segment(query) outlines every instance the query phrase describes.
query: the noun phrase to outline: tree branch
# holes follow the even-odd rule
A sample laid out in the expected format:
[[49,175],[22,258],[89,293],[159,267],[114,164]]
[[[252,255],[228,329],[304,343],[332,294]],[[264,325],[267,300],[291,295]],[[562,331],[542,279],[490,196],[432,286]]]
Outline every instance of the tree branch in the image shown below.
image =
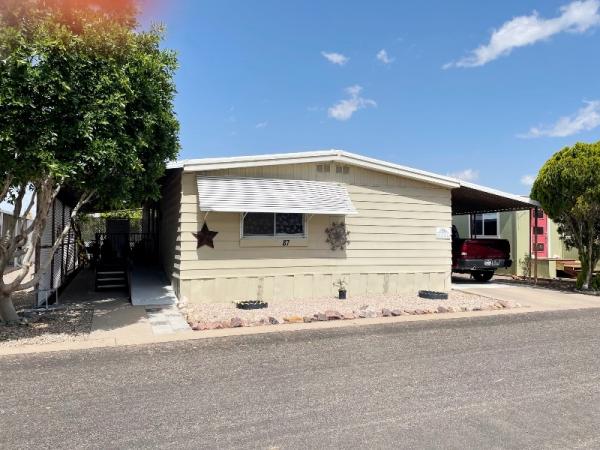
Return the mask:
[[[23,213],[21,215],[23,219],[27,219],[26,218],[32,209],[34,204],[35,204],[37,187],[36,188],[35,184],[32,193],[31,198],[27,207]],[[24,225],[21,225],[20,230],[21,234],[24,230]]]
[[6,179],[5,179],[3,184],[2,189],[0,192],[0,201],[3,201],[8,193],[10,189],[12,181],[13,181],[13,176],[11,175],[6,175]]
[[[52,185],[52,178],[48,177],[38,184],[38,212],[31,225],[24,230],[23,239],[26,243],[28,241],[30,247],[37,248],[38,243],[47,220],[48,212],[52,204],[54,198],[61,186],[54,188]],[[10,259],[14,258],[17,247],[16,239],[10,240],[6,240],[3,244],[2,251],[0,255],[0,273],[3,274]],[[35,254],[33,250],[25,253],[23,260],[25,264],[30,263]],[[0,291],[4,291],[4,284],[3,279],[0,279]]]

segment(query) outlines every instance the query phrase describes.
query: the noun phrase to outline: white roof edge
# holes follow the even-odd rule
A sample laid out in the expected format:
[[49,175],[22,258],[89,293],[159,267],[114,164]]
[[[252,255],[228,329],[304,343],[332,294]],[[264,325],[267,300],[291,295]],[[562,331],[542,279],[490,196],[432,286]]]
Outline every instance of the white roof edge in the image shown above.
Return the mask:
[[225,169],[245,167],[269,166],[271,165],[336,161],[400,176],[450,188],[460,187],[460,183],[457,179],[372,158],[336,149],[326,150],[276,154],[268,154],[248,156],[226,157],[183,160],[168,164],[168,168],[182,168],[187,172],[192,172]]
[[480,191],[499,196],[507,198],[534,206],[541,207],[540,203],[526,196],[512,194],[492,188],[464,181],[459,180],[461,187],[464,187]]
[[172,169],[181,168],[187,172],[192,172],[247,167],[267,166],[285,164],[316,162],[343,162],[377,171],[393,174],[449,188],[457,188],[462,186],[518,201],[535,206],[541,206],[538,202],[527,197],[512,194],[484,186],[460,180],[455,178],[413,168],[337,149],[325,150],[243,156],[190,159],[175,161],[168,164],[167,168]]
[[167,162],[166,167],[167,170],[172,169],[176,169],[183,168],[185,160],[180,160],[178,161],[171,161]]

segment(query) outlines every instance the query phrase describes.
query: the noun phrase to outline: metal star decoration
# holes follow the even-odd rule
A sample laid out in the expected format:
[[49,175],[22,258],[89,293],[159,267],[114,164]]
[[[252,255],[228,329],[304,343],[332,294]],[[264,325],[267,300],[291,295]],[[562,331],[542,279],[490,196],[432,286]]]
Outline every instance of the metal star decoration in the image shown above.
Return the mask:
[[213,240],[218,233],[219,232],[209,230],[209,229],[206,223],[204,223],[201,229],[198,233],[191,233],[196,237],[197,241],[197,249],[205,245],[210,246],[208,247],[214,248]]

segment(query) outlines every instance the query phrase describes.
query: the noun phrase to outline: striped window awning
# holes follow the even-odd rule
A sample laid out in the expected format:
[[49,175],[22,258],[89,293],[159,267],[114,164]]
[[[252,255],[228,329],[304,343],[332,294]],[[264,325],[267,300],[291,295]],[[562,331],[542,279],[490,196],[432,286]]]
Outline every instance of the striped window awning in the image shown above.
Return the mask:
[[344,185],[338,183],[300,180],[215,176],[205,176],[199,175],[197,178],[199,207],[201,211],[236,212],[260,212],[346,215],[357,214]]

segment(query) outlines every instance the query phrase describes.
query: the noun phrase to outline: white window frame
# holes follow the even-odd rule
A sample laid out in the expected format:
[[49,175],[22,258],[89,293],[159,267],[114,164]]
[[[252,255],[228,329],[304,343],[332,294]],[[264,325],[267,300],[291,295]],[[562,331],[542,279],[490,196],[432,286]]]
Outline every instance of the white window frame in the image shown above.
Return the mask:
[[303,234],[278,234],[275,232],[276,228],[276,214],[291,214],[289,213],[280,213],[264,212],[266,213],[274,215],[274,221],[273,225],[274,233],[273,235],[252,235],[248,236],[244,235],[244,219],[248,213],[240,213],[240,239],[245,240],[266,240],[282,240],[282,239],[286,240],[299,239],[297,240],[307,239],[308,235],[308,225],[309,221],[306,213],[292,213],[295,214],[301,214],[303,222]]
[[[472,215],[469,219],[469,236],[473,236],[476,238],[490,238],[492,239],[500,237],[500,220],[499,211],[494,213],[488,213],[476,214]],[[487,219],[491,219],[490,215],[491,216],[495,216],[496,222],[496,235],[485,235],[485,221],[487,215]],[[471,227],[473,226],[476,219],[478,215],[482,216],[482,230],[484,234],[478,235],[473,235]]]

